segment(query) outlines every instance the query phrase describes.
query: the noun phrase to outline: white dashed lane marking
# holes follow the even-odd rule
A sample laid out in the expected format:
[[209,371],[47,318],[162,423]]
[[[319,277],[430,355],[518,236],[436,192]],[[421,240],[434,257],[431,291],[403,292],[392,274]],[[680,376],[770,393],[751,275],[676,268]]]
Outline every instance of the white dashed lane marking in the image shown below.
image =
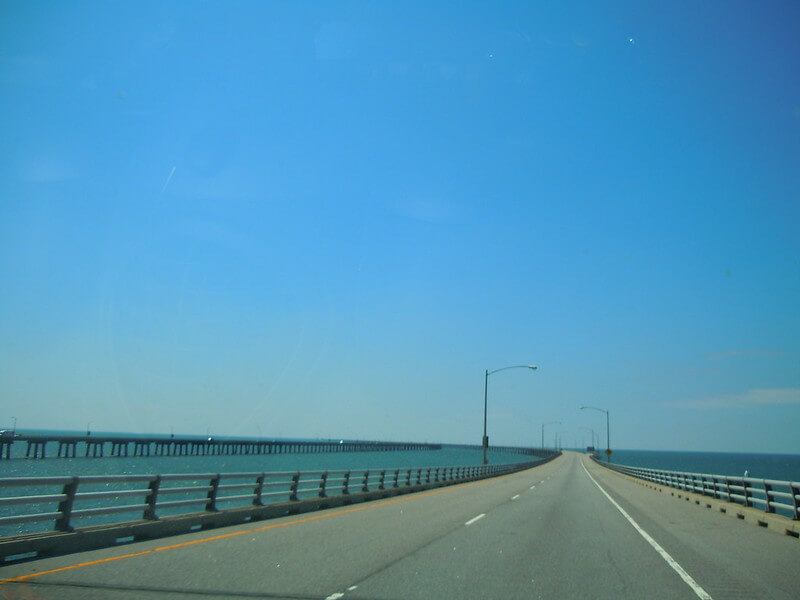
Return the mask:
[[484,517],[485,517],[485,513],[483,513],[466,522],[465,525],[468,526],[474,523]]

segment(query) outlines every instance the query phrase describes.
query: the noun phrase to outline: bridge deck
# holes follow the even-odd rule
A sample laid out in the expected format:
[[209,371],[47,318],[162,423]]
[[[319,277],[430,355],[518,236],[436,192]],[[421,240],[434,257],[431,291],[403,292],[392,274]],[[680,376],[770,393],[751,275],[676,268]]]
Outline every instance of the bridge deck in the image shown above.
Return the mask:
[[[588,459],[570,452],[546,465],[508,476],[376,502],[108,549],[8,566],[0,570],[1,579],[24,578],[0,584],[0,598],[126,599],[257,598],[372,600],[541,598],[678,599],[704,598],[795,599],[800,586],[800,541],[682,502],[591,463]],[[623,514],[621,508],[662,549],[660,554]],[[683,568],[692,586],[665,559],[665,555]]]

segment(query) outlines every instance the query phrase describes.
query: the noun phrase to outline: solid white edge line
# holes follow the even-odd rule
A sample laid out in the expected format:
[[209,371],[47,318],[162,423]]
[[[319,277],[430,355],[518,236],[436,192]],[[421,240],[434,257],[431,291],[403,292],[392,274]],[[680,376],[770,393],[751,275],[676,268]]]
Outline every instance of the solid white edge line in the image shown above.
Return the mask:
[[520,494],[518,494],[514,496],[510,499],[512,500],[515,500],[519,498],[520,496]]
[[697,596],[703,600],[714,600],[683,568],[672,556],[668,553],[642,528],[638,524],[600,485],[588,471],[583,461],[580,462],[587,475],[598,488],[628,521],[645,540],[655,549],[668,564],[684,581],[694,591]]
[[485,513],[483,513],[466,522],[465,525],[468,526],[474,523],[485,516]]

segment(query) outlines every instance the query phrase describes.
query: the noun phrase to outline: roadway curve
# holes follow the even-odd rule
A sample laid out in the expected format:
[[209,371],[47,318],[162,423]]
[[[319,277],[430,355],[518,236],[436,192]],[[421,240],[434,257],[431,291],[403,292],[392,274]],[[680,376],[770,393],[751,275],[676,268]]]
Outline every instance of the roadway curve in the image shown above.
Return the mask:
[[800,544],[797,540],[685,503],[607,471],[578,454],[569,453],[543,466],[504,477],[314,513],[14,565],[0,569],[0,599],[192,600],[257,598],[297,600],[530,599],[747,599],[794,600],[800,596]]

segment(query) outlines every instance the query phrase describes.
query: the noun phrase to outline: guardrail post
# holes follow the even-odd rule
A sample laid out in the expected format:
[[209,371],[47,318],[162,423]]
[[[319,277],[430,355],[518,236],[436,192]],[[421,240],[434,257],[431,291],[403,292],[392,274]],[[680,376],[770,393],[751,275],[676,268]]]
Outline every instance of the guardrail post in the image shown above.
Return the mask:
[[146,500],[147,507],[145,509],[143,515],[143,519],[148,520],[157,520],[158,518],[156,513],[158,492],[160,487],[161,477],[160,475],[156,475],[154,479],[150,482],[148,487],[149,491]]
[[362,486],[361,491],[364,492],[369,492],[368,481],[370,471],[365,471],[363,477],[362,482]]
[[768,484],[766,480],[764,480],[763,483],[765,494],[765,512],[770,513],[775,513],[774,509],[771,505],[771,500],[770,495],[772,491],[772,485]]
[[208,500],[205,506],[205,510],[211,512],[217,512],[216,504],[216,500],[219,486],[220,478],[220,474],[218,474],[210,480],[211,491],[210,489],[208,493],[207,498]]
[[747,481],[743,478],[741,481],[742,483],[744,499],[744,503],[746,507],[751,507],[752,503],[750,499],[751,497],[751,493],[749,489]]
[[253,505],[258,506],[262,506],[263,504],[262,498],[265,475],[263,472],[256,480],[256,486],[254,492]]
[[397,468],[394,472],[393,481],[393,487],[395,488],[399,487],[398,478],[399,480],[399,474],[400,470],[398,469]]
[[300,474],[301,473],[297,472],[293,474],[292,479],[290,486],[290,494],[289,501],[298,501],[298,490]]
[[378,485],[378,489],[381,490],[385,489],[385,470],[381,470]]
[[800,504],[798,500],[798,496],[800,496],[800,483],[794,483],[794,482],[790,484],[790,490],[792,498],[793,508],[794,506],[793,517],[794,520],[800,520]]
[[350,493],[349,490],[349,479],[350,481],[351,472],[347,471],[345,474],[342,486],[342,494],[345,495]]
[[718,489],[718,484],[717,477],[713,475],[712,474],[713,490],[713,496],[715,499],[719,499],[720,495]]
[[57,511],[62,514],[56,521],[54,526],[55,530],[69,532],[74,530],[70,523],[71,515],[75,497],[79,483],[79,477],[73,477],[71,481],[64,486],[62,493],[66,495],[66,499],[59,503]]
[[422,483],[422,470],[423,469],[419,468],[415,470],[417,471],[416,484],[418,485]]
[[726,499],[729,503],[731,501],[730,492],[730,481],[729,479],[726,475],[724,478],[725,489]]
[[327,497],[326,489],[328,473],[325,472],[321,474],[320,481],[318,496],[321,498]]

